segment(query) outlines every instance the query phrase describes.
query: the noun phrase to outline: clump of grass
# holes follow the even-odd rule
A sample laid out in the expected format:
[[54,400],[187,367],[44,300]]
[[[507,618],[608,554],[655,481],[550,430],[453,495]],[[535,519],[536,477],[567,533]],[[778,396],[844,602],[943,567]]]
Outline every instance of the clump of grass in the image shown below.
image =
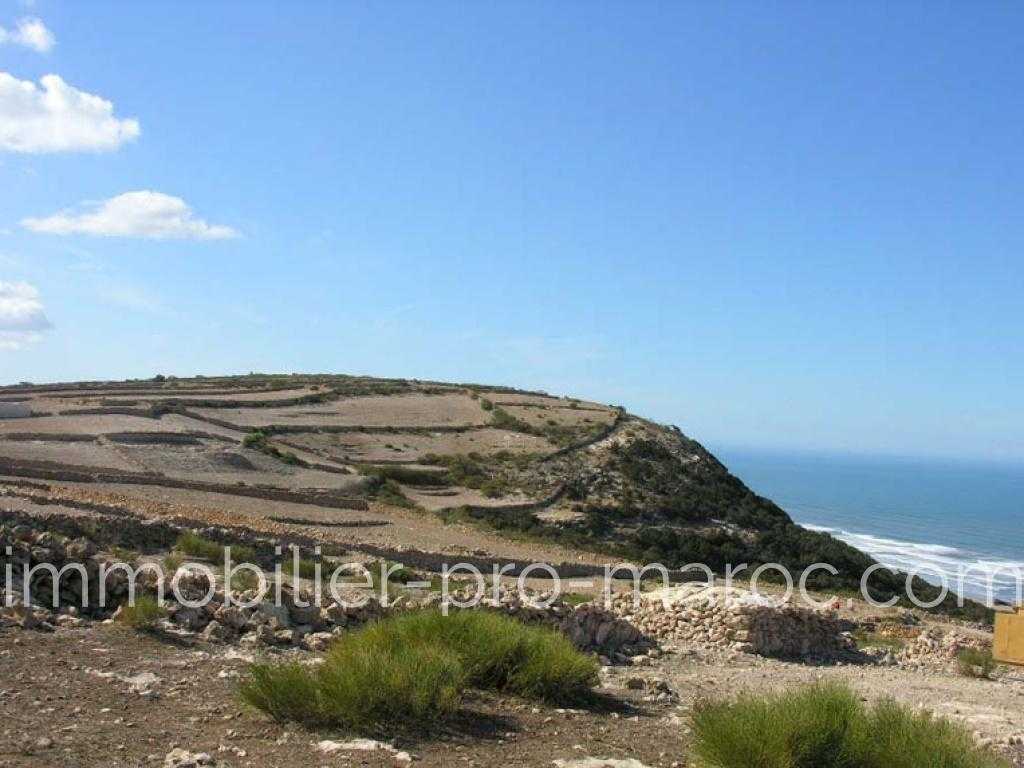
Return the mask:
[[265,446],[267,439],[267,435],[260,430],[254,430],[244,436],[243,441],[243,446],[249,448],[260,450]]
[[579,653],[563,635],[544,628],[527,626],[501,614],[478,611],[461,611],[445,616],[440,611],[422,611],[397,618],[387,631],[407,645],[425,638],[457,653],[465,668],[468,685],[475,688],[500,690],[526,697],[558,703],[575,703],[586,699],[597,678],[597,667],[592,659]]
[[311,726],[321,724],[323,720],[321,712],[319,682],[312,669],[297,662],[276,664],[254,664],[250,666],[247,679],[240,684],[239,695],[243,701],[265,712],[279,722],[290,720]]
[[904,639],[896,637],[892,637],[874,632],[859,629],[851,635],[858,649],[862,649],[871,647],[878,648],[885,648],[894,651],[898,651],[904,648],[906,643]]
[[[193,557],[213,562],[222,562],[224,558],[225,545],[220,544],[191,532],[185,532],[180,536],[175,545],[175,549],[180,553]],[[251,547],[246,545],[234,544],[231,547],[231,556],[234,563],[247,562],[253,562],[256,557],[256,551]]]
[[134,563],[137,558],[137,554],[131,550],[121,546],[115,546],[111,548],[111,553],[117,562],[129,564]]
[[947,721],[914,711],[888,700],[868,708],[852,690],[842,685],[819,685],[763,698],[745,697],[738,700],[700,704],[693,713],[694,751],[701,768],[921,768],[929,765],[944,768],[1008,768],[1007,764],[993,753],[976,747],[969,732]]
[[[297,568],[293,556],[288,556],[282,561],[281,568],[283,573],[292,576],[297,575],[301,578],[311,580],[316,580],[317,576],[316,571],[316,561],[306,558],[299,558]],[[330,572],[329,568],[321,563],[321,578],[322,580],[328,577]]]
[[232,593],[239,593],[251,590],[256,590],[259,586],[259,579],[258,575],[249,569],[234,569],[231,574],[229,588]]
[[378,501],[391,506],[406,508],[412,508],[416,506],[414,502],[404,495],[400,486],[395,481],[379,475],[372,475],[368,490],[369,494]]
[[223,546],[217,543],[191,532],[186,532],[181,534],[175,545],[175,549],[179,552],[192,557],[214,561],[222,558]]
[[537,432],[529,423],[514,416],[509,413],[501,407],[495,407],[492,412],[491,421],[491,426],[497,429],[501,429],[529,434],[533,434]]
[[133,604],[126,604],[121,607],[117,620],[138,631],[150,631],[155,627],[156,623],[166,615],[165,611],[151,595],[141,595],[136,597]]
[[268,434],[258,429],[250,432],[243,439],[243,446],[251,449],[260,451],[287,464],[294,466],[306,466],[306,463],[300,459],[297,455],[290,451],[282,450],[270,443]]
[[549,629],[527,626],[497,613],[464,611],[445,616],[439,611],[433,610],[405,614],[370,625],[336,640],[322,665],[311,669],[290,664],[277,666],[256,665],[239,690],[243,700],[279,720],[293,720],[306,725],[344,726],[362,731],[386,723],[435,720],[456,711],[465,687],[495,690],[554,703],[572,704],[587,700],[598,679],[596,661],[579,653],[565,637]]
[[592,596],[581,593],[571,592],[561,594],[561,599],[566,605],[575,606],[590,602],[594,599]]
[[387,572],[389,576],[387,580],[389,584],[405,584],[415,579],[415,574],[409,569],[401,564],[390,561],[375,561],[377,562],[368,563],[366,567],[370,573],[374,590],[379,591],[382,573]]
[[510,484],[501,470],[504,463],[518,464],[517,458],[507,452],[497,452],[488,460],[476,453],[444,455],[429,453],[424,456],[423,463],[447,468],[447,472],[440,476],[446,477],[449,484],[480,490],[487,498],[497,498],[507,495],[510,491]]
[[957,654],[958,669],[961,675],[981,679],[989,679],[995,670],[996,664],[991,651],[977,648],[965,648]]
[[451,483],[447,473],[420,469],[398,465],[391,465],[387,466],[366,466],[360,467],[360,473],[377,477],[381,479],[415,487],[444,487]]
[[171,551],[162,559],[162,567],[166,577],[172,578],[182,566],[184,562],[184,558],[182,554],[175,551]]
[[463,668],[457,655],[451,650],[432,643],[403,644],[385,627],[378,625],[368,628],[363,635],[346,637],[334,644],[318,673],[320,716],[323,722],[341,724],[358,729],[367,729],[379,723],[430,722],[451,714],[458,708],[466,681]]

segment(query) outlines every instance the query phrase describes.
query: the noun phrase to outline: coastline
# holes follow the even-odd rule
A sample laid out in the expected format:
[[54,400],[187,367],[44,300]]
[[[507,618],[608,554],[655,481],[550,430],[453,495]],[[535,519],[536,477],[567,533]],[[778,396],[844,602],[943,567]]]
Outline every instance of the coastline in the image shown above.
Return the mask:
[[1024,581],[1024,531],[1019,524],[1024,496],[1024,468],[1005,464],[952,464],[943,460],[908,460],[883,457],[859,457],[724,449],[720,452],[732,472],[760,494],[775,501],[800,526],[828,533],[888,566],[905,572],[914,571],[925,581],[938,585],[945,574],[950,590],[957,593],[962,570],[965,597],[986,599],[988,576],[993,575],[993,597],[1011,603],[1017,602],[1018,572]]
[[871,534],[854,532],[816,524],[803,520],[795,520],[797,524],[809,530],[824,532],[864,552],[882,564],[907,573],[913,572],[927,582],[939,587],[943,574],[950,592],[960,593],[961,577],[963,582],[963,597],[989,602],[988,579],[992,578],[992,592],[995,599],[1012,604],[1019,601],[1017,595],[1018,583],[1024,590],[1024,562],[1010,560],[945,545],[896,540]]

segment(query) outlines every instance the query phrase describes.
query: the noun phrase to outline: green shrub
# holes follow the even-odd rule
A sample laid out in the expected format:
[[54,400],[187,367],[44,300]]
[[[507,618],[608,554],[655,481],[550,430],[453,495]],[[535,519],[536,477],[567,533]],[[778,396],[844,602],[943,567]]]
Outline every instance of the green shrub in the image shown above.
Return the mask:
[[378,475],[372,476],[367,488],[368,494],[378,501],[391,506],[406,508],[415,508],[416,504],[405,495],[398,483]]
[[172,551],[163,558],[162,565],[165,576],[169,579],[174,576],[184,563],[184,558],[181,553]]
[[501,429],[528,434],[535,434],[539,431],[533,428],[529,423],[514,416],[509,413],[501,407],[494,407],[492,413],[490,425],[497,429]]
[[505,496],[507,491],[507,488],[505,484],[497,480],[491,480],[484,483],[480,489],[482,494],[487,498],[499,498]]
[[126,603],[121,608],[117,619],[131,628],[141,631],[148,631],[153,629],[158,621],[166,615],[166,611],[158,603],[156,599],[148,595],[138,595],[131,606]]
[[446,487],[450,482],[447,473],[420,469],[398,465],[389,466],[366,466],[360,468],[361,473],[392,481],[406,485],[418,487]]
[[231,544],[231,556],[232,562],[236,564],[241,563],[255,563],[257,556],[256,550],[252,546],[237,544]]
[[362,729],[389,722],[431,721],[452,713],[458,708],[465,683],[465,675],[458,655],[436,643],[400,643],[383,622],[334,643],[318,675],[322,718],[326,722]]
[[266,432],[257,429],[247,434],[243,439],[243,446],[251,449],[260,451],[267,455],[277,459],[288,465],[297,466],[306,466],[306,462],[300,459],[294,452],[281,450],[269,442],[269,437]]
[[968,768],[1007,768],[1006,763],[991,753],[976,747],[969,732],[947,721],[915,712],[888,700],[867,708],[853,691],[841,685],[817,685],[799,690],[760,698],[744,697],[734,701],[703,703],[696,707],[693,714],[694,752],[702,768]]
[[[191,532],[184,532],[176,542],[175,549],[179,552],[197,558],[216,563],[223,562],[225,546]],[[234,563],[249,562],[254,562],[257,553],[251,546],[236,544],[231,544],[231,558]]]
[[871,648],[885,648],[894,651],[898,651],[904,648],[907,642],[903,639],[898,637],[892,637],[874,632],[858,629],[853,633],[852,637],[858,649]]
[[597,666],[594,660],[578,652],[567,638],[553,630],[525,625],[509,617],[485,611],[458,611],[445,616],[439,611],[420,611],[398,617],[382,624],[389,635],[400,639],[400,644],[435,643],[456,653],[465,667],[467,685],[475,688],[501,690],[531,698],[563,703],[577,703],[586,699],[597,680]]
[[496,690],[555,703],[578,703],[587,699],[598,679],[596,661],[579,653],[564,636],[545,628],[527,626],[501,614],[477,611],[463,611],[444,616],[440,611],[432,610],[404,614],[373,624],[339,638],[330,649],[323,664],[315,668],[299,668],[292,664],[276,666],[255,665],[240,689],[242,699],[279,720],[292,720],[308,725],[333,725],[365,730],[384,723],[433,720],[455,712],[465,687]]
[[289,451],[280,451],[275,448],[271,449],[271,453],[280,460],[285,463],[294,466],[304,466],[304,462],[293,452]]
[[185,532],[180,536],[175,545],[175,549],[191,557],[212,561],[217,561],[223,558],[223,546],[217,543],[191,532]]
[[[294,559],[290,554],[281,562],[281,567],[282,573],[292,576],[296,575],[296,570],[299,577],[305,579],[312,580],[316,580],[316,561],[305,558],[300,558],[298,562],[298,568],[296,569]],[[321,565],[321,579],[327,578],[330,573],[330,569]]]
[[131,550],[121,546],[115,546],[111,548],[111,554],[117,562],[129,564],[133,564],[137,559],[137,554]]
[[377,561],[366,564],[366,567],[371,575],[374,590],[379,591],[382,572],[385,568],[388,572],[388,582],[392,584],[405,584],[414,580],[415,574],[409,569],[399,563],[391,561]]
[[995,670],[996,664],[991,652],[992,651],[974,648],[965,648],[959,652],[957,656],[958,668],[961,675],[983,679],[989,679]]
[[239,593],[251,590],[256,590],[259,586],[259,577],[256,573],[249,569],[235,569],[231,574],[231,578],[228,587],[232,593]]
[[240,685],[239,694],[243,701],[265,712],[277,721],[291,720],[308,725],[318,725],[322,719],[319,704],[319,683],[312,669],[299,663],[292,662],[277,664],[252,664],[248,676]]
[[267,440],[267,437],[265,433],[259,430],[255,430],[245,435],[243,439],[243,446],[257,450],[262,450],[266,444]]

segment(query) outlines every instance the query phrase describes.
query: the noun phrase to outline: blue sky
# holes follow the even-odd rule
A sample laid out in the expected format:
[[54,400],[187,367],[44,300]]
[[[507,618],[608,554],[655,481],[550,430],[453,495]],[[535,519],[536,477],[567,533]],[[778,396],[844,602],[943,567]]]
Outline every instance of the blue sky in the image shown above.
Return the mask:
[[0,382],[268,371],[330,371],[512,384],[620,403],[715,445],[1024,461],[1024,228],[1024,116],[1021,8],[1016,3],[125,3],[0,1],[0,191]]

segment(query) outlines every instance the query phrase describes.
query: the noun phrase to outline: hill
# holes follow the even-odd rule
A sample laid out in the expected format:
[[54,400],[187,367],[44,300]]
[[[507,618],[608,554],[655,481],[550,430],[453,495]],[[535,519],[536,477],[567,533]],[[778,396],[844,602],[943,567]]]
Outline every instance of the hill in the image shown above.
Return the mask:
[[[211,504],[316,528],[344,526],[354,547],[387,547],[397,560],[409,549],[439,556],[457,549],[521,559],[525,553],[598,563],[608,558],[661,563],[672,569],[703,562],[719,573],[728,565],[779,563],[797,575],[813,563],[831,563],[839,573],[816,572],[809,583],[817,589],[855,591],[872,558],[826,534],[799,528],[778,505],[753,493],[706,449],[677,428],[656,424],[614,406],[504,387],[354,376],[253,374],[248,376],[11,386],[0,389],[0,476],[47,481],[72,488],[100,488],[150,499],[186,504]],[[875,598],[903,594],[905,576],[881,571],[871,578]],[[511,541],[543,544],[544,551],[497,547],[491,538],[475,539],[472,530],[502,534]],[[951,595],[940,608],[979,619],[988,612],[973,602],[958,610]],[[918,580],[915,591],[924,600],[936,594],[936,589]]]

